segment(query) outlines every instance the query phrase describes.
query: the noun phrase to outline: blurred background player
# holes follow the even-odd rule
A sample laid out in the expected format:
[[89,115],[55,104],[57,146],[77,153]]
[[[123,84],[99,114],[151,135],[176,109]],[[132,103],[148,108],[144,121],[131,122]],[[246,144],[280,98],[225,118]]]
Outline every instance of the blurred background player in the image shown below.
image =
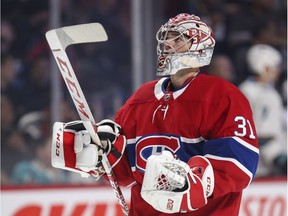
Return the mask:
[[256,44],[249,49],[247,53],[247,60],[250,71],[255,75],[250,77],[240,84],[239,87],[249,100],[253,112],[253,116],[258,136],[261,155],[257,172],[258,177],[288,174],[287,173],[287,142],[286,138],[287,136],[285,124],[286,122],[284,115],[285,110],[281,96],[281,94],[276,89],[275,85],[280,75],[282,59],[280,52],[271,46],[263,44]]
[[[160,27],[156,36],[157,40],[158,68],[157,74],[161,78],[142,85],[126,102],[117,113],[114,122],[110,120],[104,120],[98,123],[98,134],[103,143],[103,147],[100,152],[95,151],[95,145],[91,145],[91,138],[80,121],[64,123],[58,122],[54,123],[53,134],[54,138],[53,145],[57,145],[56,140],[60,138],[64,153],[76,158],[75,164],[66,165],[70,162],[63,158],[63,163],[60,168],[92,173],[96,176],[104,175],[101,162],[96,161],[100,156],[102,150],[106,152],[119,184],[124,186],[132,185],[129,215],[167,215],[173,213],[180,216],[184,213],[191,216],[202,215],[238,215],[243,190],[251,183],[255,175],[259,156],[258,141],[250,107],[248,101],[239,89],[224,79],[200,74],[200,68],[210,64],[215,44],[212,31],[198,16],[186,14],[179,14]],[[73,144],[75,152],[71,151]]]

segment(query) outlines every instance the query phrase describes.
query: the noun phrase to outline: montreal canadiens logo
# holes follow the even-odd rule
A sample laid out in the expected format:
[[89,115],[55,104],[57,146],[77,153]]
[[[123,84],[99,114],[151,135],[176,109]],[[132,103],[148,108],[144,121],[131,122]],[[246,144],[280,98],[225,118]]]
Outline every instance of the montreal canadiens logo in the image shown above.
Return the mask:
[[175,154],[180,147],[180,141],[179,137],[167,135],[149,135],[151,136],[147,136],[143,137],[136,142],[136,165],[137,169],[142,170],[140,171],[145,171],[146,163],[149,156],[154,155],[160,155],[163,150],[168,150]]

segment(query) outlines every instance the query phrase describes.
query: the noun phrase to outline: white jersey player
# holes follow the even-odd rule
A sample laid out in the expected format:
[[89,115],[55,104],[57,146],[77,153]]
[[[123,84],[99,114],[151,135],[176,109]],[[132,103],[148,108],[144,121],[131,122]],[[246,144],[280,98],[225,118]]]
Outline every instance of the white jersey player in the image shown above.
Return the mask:
[[276,89],[274,85],[280,75],[281,55],[279,51],[269,45],[257,44],[250,48],[247,53],[247,62],[250,69],[255,75],[254,77],[250,77],[238,86],[248,99],[251,105],[255,125],[259,140],[259,144],[261,151],[261,155],[259,165],[257,172],[257,176],[267,176],[283,172],[287,167],[287,157],[286,150],[287,146],[285,123],[283,102],[281,96]]

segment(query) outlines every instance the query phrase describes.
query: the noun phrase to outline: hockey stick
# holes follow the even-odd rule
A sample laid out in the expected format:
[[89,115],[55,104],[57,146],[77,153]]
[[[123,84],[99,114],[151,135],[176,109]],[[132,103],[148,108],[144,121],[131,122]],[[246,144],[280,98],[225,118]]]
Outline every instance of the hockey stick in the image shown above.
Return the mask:
[[[57,64],[60,71],[66,84],[73,101],[81,120],[84,120],[84,125],[96,145],[101,146],[100,140],[98,136],[94,118],[86,100],[83,93],[76,76],[65,50],[68,46],[73,44],[88,43],[96,42],[107,41],[108,39],[107,35],[103,27],[100,23],[91,23],[87,24],[83,24],[71,26],[64,27],[56,29],[50,30],[46,33],[46,38]],[[113,189],[124,214],[127,215],[129,210],[121,190],[119,186],[110,164],[107,158],[106,152],[102,154],[102,163],[111,185]]]

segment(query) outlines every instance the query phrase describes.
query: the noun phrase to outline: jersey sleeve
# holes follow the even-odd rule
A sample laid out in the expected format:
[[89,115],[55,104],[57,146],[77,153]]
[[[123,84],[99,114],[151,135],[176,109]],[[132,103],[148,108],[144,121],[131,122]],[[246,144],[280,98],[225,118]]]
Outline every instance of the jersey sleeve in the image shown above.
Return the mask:
[[[132,173],[128,162],[126,153],[124,153],[124,154],[119,162],[114,168],[113,166],[113,171],[117,180],[117,182],[120,186],[124,186],[127,187],[133,185],[134,181],[135,182],[132,176]],[[103,175],[103,178],[108,181],[108,179],[107,175]]]
[[[231,86],[225,87],[225,86],[217,90],[219,91],[211,95],[211,103],[204,109],[205,115],[202,130],[204,136],[207,141],[204,145],[204,154],[210,161],[214,169],[215,181],[214,197],[218,197],[230,192],[237,192],[241,191],[249,185],[255,176],[259,158],[259,153],[257,137],[252,115],[252,112],[248,101],[238,88]],[[221,95],[221,91],[226,93],[222,94]]]
[[[123,155],[120,160],[114,168],[113,167],[113,172],[114,172],[119,185],[124,186],[129,186],[133,185],[135,181],[129,164],[127,152],[127,148],[126,148]],[[132,99],[128,99],[128,100],[120,109],[117,113],[115,117],[115,122],[122,126],[123,126],[124,123],[123,116],[125,116],[125,113],[129,106],[129,101]],[[104,175],[103,177],[107,180],[108,180],[107,176]],[[122,130],[121,133],[122,133],[125,135]]]

